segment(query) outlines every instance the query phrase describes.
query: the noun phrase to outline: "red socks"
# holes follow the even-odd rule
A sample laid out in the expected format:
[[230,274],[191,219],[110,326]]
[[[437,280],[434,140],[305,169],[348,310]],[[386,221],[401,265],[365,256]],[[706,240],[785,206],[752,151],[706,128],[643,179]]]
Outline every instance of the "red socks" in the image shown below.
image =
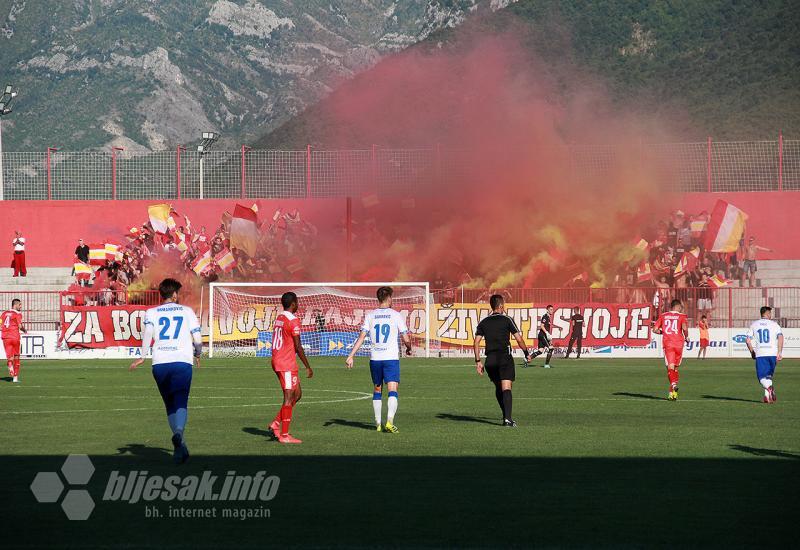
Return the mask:
[[288,405],[283,405],[280,410],[281,428],[281,435],[288,435],[289,431],[290,424],[292,419],[292,415],[293,407]]
[[679,375],[679,374],[677,369],[668,369],[667,374],[668,372],[668,377],[670,384],[672,388],[676,387],[678,385]]
[[14,376],[18,376],[19,374],[21,362],[19,357],[18,356],[15,360]]

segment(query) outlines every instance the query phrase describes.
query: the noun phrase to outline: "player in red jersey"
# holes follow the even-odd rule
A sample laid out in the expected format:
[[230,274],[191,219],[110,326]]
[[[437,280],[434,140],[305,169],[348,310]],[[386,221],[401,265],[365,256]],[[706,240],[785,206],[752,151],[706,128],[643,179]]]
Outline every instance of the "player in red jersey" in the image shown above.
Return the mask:
[[22,304],[20,299],[13,299],[11,309],[3,312],[0,316],[0,330],[2,330],[2,338],[8,364],[9,373],[14,383],[19,383],[20,357],[20,332],[27,333],[26,329],[22,323]]
[[688,338],[688,325],[687,318],[683,311],[681,300],[673,299],[670,305],[670,311],[660,315],[653,329],[654,333],[663,335],[662,343],[670,386],[668,400],[677,400],[678,396],[679,367],[681,363],[684,345]]
[[284,399],[283,404],[275,418],[270,425],[271,430],[281,443],[301,443],[301,440],[295,438],[289,434],[289,428],[292,418],[293,408],[300,399],[302,394],[298,376],[298,367],[295,356],[299,356],[305,367],[308,379],[312,377],[313,373],[303,349],[300,338],[301,331],[299,319],[294,315],[298,308],[298,300],[296,294],[292,292],[282,294],[281,301],[284,311],[277,316],[273,326],[272,355],[271,363],[283,391]]

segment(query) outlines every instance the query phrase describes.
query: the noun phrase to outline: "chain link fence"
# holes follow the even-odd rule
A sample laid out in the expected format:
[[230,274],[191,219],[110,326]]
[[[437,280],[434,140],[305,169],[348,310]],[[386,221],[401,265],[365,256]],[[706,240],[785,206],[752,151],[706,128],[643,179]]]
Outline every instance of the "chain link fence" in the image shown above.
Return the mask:
[[[474,151],[450,150],[438,147],[410,149],[318,150],[312,148],[302,151],[252,150],[244,147],[239,151],[212,151],[202,154],[184,149],[139,153],[118,150],[106,152],[3,152],[3,177],[2,198],[9,200],[91,200],[233,198],[289,198],[359,196],[370,194],[390,196],[415,196],[435,190],[454,189],[487,160]],[[570,147],[564,175],[577,182],[605,181],[628,174],[653,174],[670,183],[669,191],[680,192],[763,191],[800,190],[800,140],[782,140],[775,141],[714,142],[642,144],[629,148],[604,145],[576,145]],[[507,154],[512,163],[518,157],[522,166],[525,153]]]

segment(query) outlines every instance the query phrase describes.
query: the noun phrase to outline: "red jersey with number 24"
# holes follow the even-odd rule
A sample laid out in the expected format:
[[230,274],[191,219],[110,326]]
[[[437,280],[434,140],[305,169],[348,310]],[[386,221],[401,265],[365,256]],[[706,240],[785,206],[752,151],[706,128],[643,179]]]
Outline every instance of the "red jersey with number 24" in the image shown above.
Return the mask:
[[688,322],[685,314],[672,311],[660,314],[654,328],[661,329],[662,333],[662,346],[665,348],[683,348],[685,342],[684,335],[684,329],[688,330]]
[[272,368],[276,371],[297,371],[296,351],[293,337],[301,334],[299,319],[289,311],[284,311],[278,315],[274,323],[272,341]]
[[2,331],[2,338],[5,340],[20,340],[20,326],[22,322],[22,314],[15,310],[6,310],[0,316],[0,331]]

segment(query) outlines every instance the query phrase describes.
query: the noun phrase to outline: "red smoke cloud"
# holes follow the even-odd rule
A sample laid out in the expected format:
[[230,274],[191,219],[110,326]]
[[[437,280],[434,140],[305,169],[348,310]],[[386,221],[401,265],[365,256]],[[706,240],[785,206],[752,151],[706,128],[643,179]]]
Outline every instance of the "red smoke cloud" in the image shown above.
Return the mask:
[[[386,59],[369,72],[344,85],[327,100],[320,114],[334,136],[332,146],[347,148],[371,143],[392,147],[440,145],[440,153],[434,162],[433,184],[418,188],[411,187],[396,197],[381,195],[378,203],[356,201],[353,255],[354,274],[362,280],[431,280],[438,275],[453,282],[470,281],[471,286],[559,286],[576,273],[588,271],[593,282],[606,283],[619,264],[633,255],[631,242],[640,235],[640,228],[652,221],[654,211],[664,212],[662,190],[669,173],[643,167],[638,151],[644,123],[611,107],[599,92],[603,88],[577,72],[564,79],[531,54],[511,32],[498,36],[481,35],[478,31],[465,31],[458,44],[428,51],[418,48]],[[621,154],[587,177],[576,178],[570,144],[581,141],[620,147]]]

